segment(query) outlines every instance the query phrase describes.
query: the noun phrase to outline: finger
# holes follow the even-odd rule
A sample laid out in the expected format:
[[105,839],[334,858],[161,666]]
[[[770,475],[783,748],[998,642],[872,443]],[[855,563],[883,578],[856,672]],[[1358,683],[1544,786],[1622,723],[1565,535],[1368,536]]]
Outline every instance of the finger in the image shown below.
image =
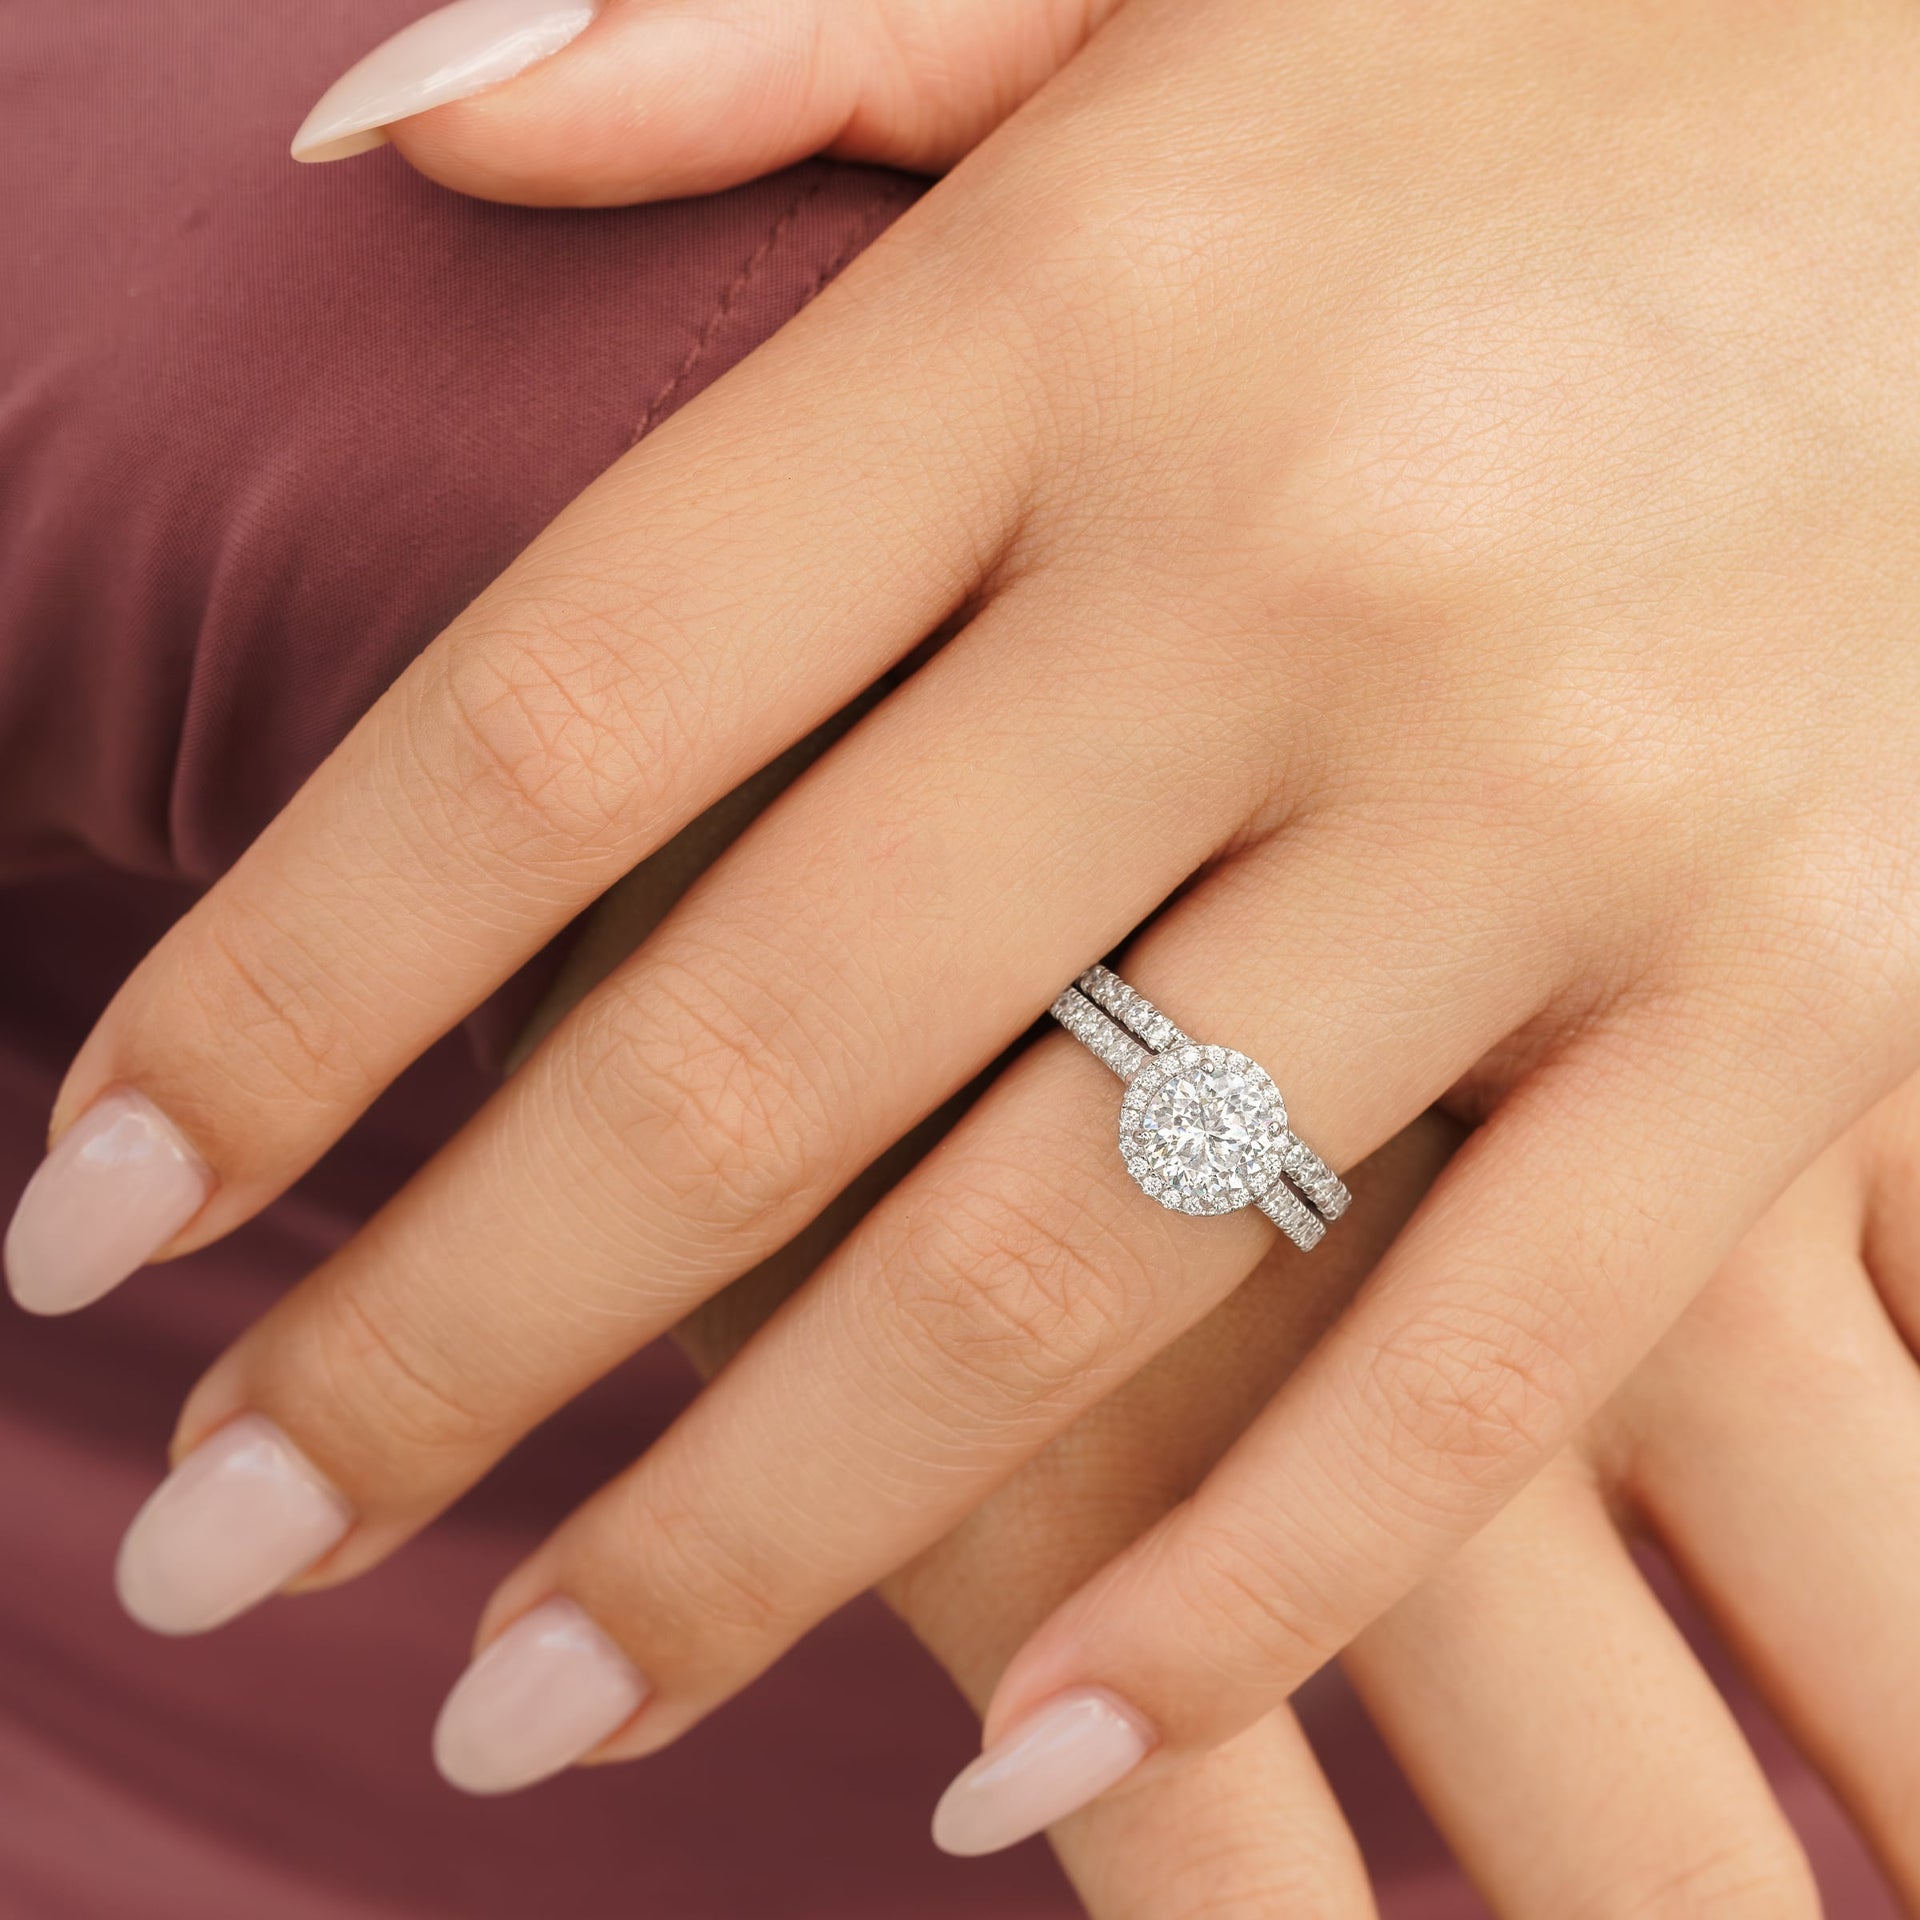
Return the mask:
[[[1318,1309],[1302,1309],[1299,1262],[1271,1261],[1210,1321],[1086,1417],[950,1536],[881,1590],[981,1710],[1008,1656],[1055,1603],[1197,1480],[1314,1329]],[[1281,1913],[1361,1920],[1375,1911],[1358,1847],[1296,1719],[1283,1709],[1218,1750],[1195,1755],[1125,1803],[1092,1805],[1054,1828],[1048,1836],[1094,1920],[1264,1920]],[[1414,1195],[1437,1156],[1431,1142],[1411,1142],[1380,1171],[1382,1200]],[[1350,1291],[1365,1270],[1348,1258],[1312,1273],[1310,1292],[1331,1304]]]
[[459,0],[403,28],[330,86],[293,139],[293,157],[314,162],[344,158],[391,139],[417,168],[446,185],[489,199],[541,205],[606,205],[707,193],[821,152],[912,168],[938,168],[956,159],[1066,62],[1113,4],[1013,4],[1011,0],[875,0],[855,8],[811,0],[731,0],[698,7],[676,0],[570,0]]
[[[1224,720],[1211,777],[1196,780],[1169,666],[1143,635],[1068,587],[1010,590],[762,816],[627,968],[582,1004],[480,1116],[360,1236],[255,1326],[193,1397],[179,1431],[183,1453],[241,1412],[273,1420],[337,1491],[358,1524],[326,1571],[342,1578],[371,1564],[475,1480],[534,1423],[794,1235],[855,1173],[1014,1040],[1087,954],[1142,917],[1243,825],[1272,770],[1264,726]],[[231,1615],[225,1590],[185,1610],[145,1611],[150,1624],[204,1625]],[[1131,743],[1125,795],[1111,802],[1108,733],[1118,716]],[[135,1557],[159,1552],[174,1523],[137,1528]],[[865,1568],[856,1591],[906,1555]]]
[[1618,1448],[1628,1489],[1736,1652],[1750,1678],[1827,1777],[1909,1904],[1920,1904],[1920,1759],[1911,1732],[1920,1721],[1920,1649],[1912,1625],[1920,1613],[1920,1378],[1856,1257],[1866,1193],[1856,1142],[1850,1138],[1814,1166],[1771,1213],[1657,1351],[1620,1403]]
[[[1365,1233],[1338,1238],[1311,1264],[1277,1251],[1205,1322],[1082,1419],[944,1539],[881,1589],[978,1708],[984,1705],[1007,1658],[1031,1629],[1078,1582],[1194,1486],[1359,1285],[1373,1253],[1423,1193],[1455,1144],[1455,1129],[1429,1115],[1376,1154],[1359,1180],[1370,1201]],[[1262,1920],[1279,1911],[1356,1920],[1374,1911],[1355,1843],[1292,1716],[1280,1712],[1116,1809],[1092,1806],[1050,1836],[1095,1920],[1186,1920],[1197,1913]],[[804,1277],[784,1259],[727,1293],[680,1330],[704,1375],[717,1373]]]
[[[1344,1232],[1327,1240],[1309,1261],[1276,1236],[1253,1271],[1198,1324],[1107,1394],[931,1548],[880,1584],[889,1599],[964,1655],[954,1677],[971,1693],[991,1684],[1038,1619],[1012,1619],[1011,1612],[1049,1611],[1112,1555],[1190,1495],[1345,1308],[1458,1146],[1460,1129],[1430,1111],[1386,1144],[1351,1174],[1355,1203]],[[1020,1567],[1040,1596],[1018,1611],[1001,1607],[995,1594],[956,1577],[970,1561]]]
[[[1116,1086],[1060,1035],[1020,1059],[645,1459],[581,1510],[494,1598],[483,1641],[554,1591],[585,1607],[650,1682],[647,1710],[607,1751],[628,1754],[661,1746],[762,1668],[813,1622],[941,1535],[1050,1440],[1238,1284],[1272,1238],[1252,1215],[1198,1222],[1144,1203],[1113,1150]],[[1304,828],[1219,873],[1158,922],[1147,945],[1196,987],[1196,1023],[1237,1002],[1243,1038],[1274,1056],[1310,1017],[1329,1063],[1375,1048],[1381,1075],[1365,1091],[1336,1071],[1299,1094],[1302,1121],[1338,1159],[1362,1127],[1379,1124],[1370,1101],[1417,1111],[1483,1049],[1511,985],[1444,927],[1407,920],[1402,881],[1368,873],[1352,836],[1336,825],[1331,850]],[[1402,1045],[1382,1027],[1377,969],[1448,1014],[1427,1024],[1429,1053]],[[1233,980],[1260,977],[1250,956],[1279,947],[1284,927],[1293,948],[1251,1023]],[[1340,897],[1345,910],[1296,928],[1288,901]],[[1363,1240],[1383,1225],[1358,1209],[1341,1229]]]
[[1846,1121],[1842,1113],[1798,1112],[1812,1139],[1794,1139],[1768,1077],[1782,1062],[1763,1045],[1760,1010],[1716,1007],[1714,1023],[1690,1006],[1637,1007],[1535,1070],[1456,1161],[1351,1312],[1193,1499],[1074,1598],[1012,1663],[989,1720],[995,1753],[1054,1698],[1099,1689],[1135,1714],[1144,1739],[1174,1750],[1219,1739],[1273,1704],[1490,1518],[1571,1436],[1725,1252],[1728,1232],[1754,1215],[1795,1159]]
[[[44,1215],[10,1273],[27,1304],[54,1311],[86,1304],[161,1245],[194,1246],[231,1229],[304,1169],[399,1071],[641,858],[919,642],[975,585],[1008,534],[1022,434],[985,395],[933,440],[919,426],[925,385],[958,392],[951,325],[902,356],[912,298],[840,301],[844,280],[723,383],[678,414],[575,504],[394,686],[220,884],[172,930],[116,997],[70,1071],[56,1112],[56,1135],[112,1087],[138,1097],[145,1130],[113,1158],[85,1140],[56,1155],[31,1204]],[[842,404],[828,370],[857,361],[867,372],[860,409]],[[188,1233],[173,1239],[194,1192],[204,1200]]]
[[1420,1587],[1360,1636],[1341,1663],[1462,1864],[1503,1920],[1557,1920],[1568,1913],[1817,1916],[1821,1909],[1803,1852],[1728,1709],[1633,1563],[1585,1470],[1563,1459]]

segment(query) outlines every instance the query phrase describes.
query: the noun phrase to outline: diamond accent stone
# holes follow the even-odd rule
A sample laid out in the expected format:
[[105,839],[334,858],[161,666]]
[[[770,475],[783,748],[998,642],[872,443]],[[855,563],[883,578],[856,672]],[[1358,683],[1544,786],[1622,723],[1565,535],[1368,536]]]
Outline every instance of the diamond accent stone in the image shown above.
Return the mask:
[[1285,1108],[1274,1082],[1256,1063],[1232,1049],[1188,1044],[1149,1058],[1133,1075],[1122,1103],[1120,1141],[1123,1157],[1136,1182],[1162,1205],[1191,1215],[1221,1214],[1257,1202],[1277,1180],[1287,1131]]
[[1315,1152],[1290,1131],[1283,1142],[1281,1169],[1287,1179],[1297,1186],[1323,1219],[1329,1222],[1337,1221],[1347,1209],[1351,1196],[1344,1184]]
[[1176,1046],[1191,1044],[1186,1036],[1161,1011],[1103,965],[1097,965],[1083,973],[1075,983],[1080,992],[1120,1023],[1154,1053],[1162,1053]]
[[1123,1079],[1130,1079],[1151,1056],[1145,1048],[1132,1038],[1073,987],[1062,992],[1050,1009],[1051,1016],[1085,1045],[1105,1064]]
[[1325,1235],[1327,1222],[1295,1194],[1285,1179],[1274,1182],[1257,1200],[1258,1207],[1301,1251],[1311,1251]]

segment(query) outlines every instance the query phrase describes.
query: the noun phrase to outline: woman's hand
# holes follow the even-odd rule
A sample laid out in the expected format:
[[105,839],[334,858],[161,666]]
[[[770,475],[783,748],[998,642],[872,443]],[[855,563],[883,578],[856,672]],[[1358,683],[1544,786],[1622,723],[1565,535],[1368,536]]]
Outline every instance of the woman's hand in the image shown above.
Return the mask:
[[[965,629],[789,791],[405,1194],[223,1359],[186,1410],[181,1473],[136,1535],[129,1576],[157,1625],[210,1625],[302,1568],[345,1579],[392,1550],[558,1403],[783,1243],[884,1146],[994,1060],[1080,968],[1149,920],[1125,966],[1188,1029],[1274,1064],[1306,1137],[1346,1166],[1447,1092],[1487,1120],[1344,1318],[1200,1491],[1042,1629],[1003,1681],[988,1730],[997,1742],[1062,1694],[1096,1689],[1108,1764],[1181,1753],[1247,1726],[1485,1523],[1564,1445],[1792,1175],[1916,1059],[1920,308],[1919,23],[1892,0],[1799,11],[1458,3],[1410,11],[1137,0],[803,315],[596,485],[404,678],[233,872],[135,974],[77,1061],[8,1256],[28,1302],[77,1306],[148,1252],[225,1233],[294,1177],[417,1052],[648,851],[954,617]],[[1058,1035],[1022,1055],[637,1468],[574,1517],[495,1602],[489,1633],[556,1593],[597,1619],[632,1753],[671,1740],[836,1603],[921,1550],[1236,1286],[1267,1246],[1259,1221],[1170,1216],[1129,1185],[1111,1148],[1112,1083]]]

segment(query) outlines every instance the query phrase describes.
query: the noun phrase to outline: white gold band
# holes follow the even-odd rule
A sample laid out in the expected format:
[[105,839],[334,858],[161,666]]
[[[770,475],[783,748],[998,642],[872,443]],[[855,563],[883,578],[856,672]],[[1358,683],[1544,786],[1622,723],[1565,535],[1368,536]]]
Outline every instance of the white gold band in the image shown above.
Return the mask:
[[1159,1009],[1104,966],[1095,966],[1062,992],[1050,1009],[1053,1017],[1128,1085],[1121,1112],[1121,1150],[1132,1176],[1152,1198],[1175,1210],[1208,1215],[1255,1204],[1298,1246],[1310,1250],[1348,1207],[1350,1194],[1333,1170],[1288,1127],[1284,1103],[1268,1074],[1234,1050],[1197,1045]]

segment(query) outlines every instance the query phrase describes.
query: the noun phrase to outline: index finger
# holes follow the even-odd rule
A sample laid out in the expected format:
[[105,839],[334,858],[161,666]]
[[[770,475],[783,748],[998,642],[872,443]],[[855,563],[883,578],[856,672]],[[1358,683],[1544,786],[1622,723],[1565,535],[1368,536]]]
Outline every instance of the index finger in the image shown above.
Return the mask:
[[669,421],[583,495],[404,673],[223,880],[167,935],[119,992],[72,1066],[55,1111],[55,1147],[24,1198],[6,1247],[9,1278],[23,1305],[50,1312],[86,1305],[159,1250],[203,1244],[244,1220],[305,1169],[391,1080],[621,876],[719,797],[845,704],[967,599],[1011,538],[1018,511],[1022,438],[992,392],[953,409],[969,352],[929,244],[895,231],[780,335]]

